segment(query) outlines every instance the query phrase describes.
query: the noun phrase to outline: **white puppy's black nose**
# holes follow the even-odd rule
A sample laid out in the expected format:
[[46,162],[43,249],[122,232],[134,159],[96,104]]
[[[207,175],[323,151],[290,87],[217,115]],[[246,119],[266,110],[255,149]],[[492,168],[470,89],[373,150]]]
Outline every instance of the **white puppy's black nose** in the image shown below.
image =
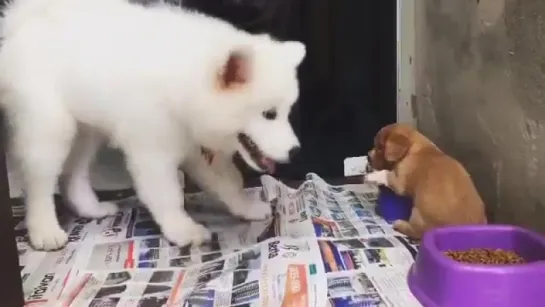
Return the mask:
[[293,161],[295,157],[299,152],[300,150],[300,146],[295,146],[293,147],[289,150],[288,155],[290,161]]

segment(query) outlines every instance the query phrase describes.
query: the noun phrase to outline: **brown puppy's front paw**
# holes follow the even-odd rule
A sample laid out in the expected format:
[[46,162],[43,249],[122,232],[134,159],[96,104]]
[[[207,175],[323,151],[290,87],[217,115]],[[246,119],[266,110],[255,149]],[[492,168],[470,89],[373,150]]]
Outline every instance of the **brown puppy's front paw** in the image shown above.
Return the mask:
[[396,220],[393,224],[393,229],[407,236],[412,239],[420,239],[420,237],[408,221],[402,220]]
[[383,170],[379,171],[374,171],[364,176],[364,182],[367,183],[374,183],[378,185],[383,185],[388,186],[388,175],[389,171],[387,170]]

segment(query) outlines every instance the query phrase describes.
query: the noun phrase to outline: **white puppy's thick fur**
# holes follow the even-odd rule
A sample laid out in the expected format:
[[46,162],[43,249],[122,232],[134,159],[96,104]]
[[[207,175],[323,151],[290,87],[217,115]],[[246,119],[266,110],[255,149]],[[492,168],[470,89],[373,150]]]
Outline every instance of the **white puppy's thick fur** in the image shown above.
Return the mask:
[[[305,55],[305,46],[298,42],[278,42],[265,35],[250,35],[220,20],[164,5],[146,8],[123,0],[15,0],[4,10],[2,47],[0,51],[0,86],[1,102],[10,122],[13,151],[19,161],[24,178],[27,209],[27,225],[31,242],[36,249],[50,250],[60,248],[67,242],[67,235],[57,220],[52,196],[57,179],[63,173],[61,191],[75,211],[82,216],[96,218],[114,214],[118,208],[112,203],[99,203],[89,183],[89,167],[99,146],[106,140],[123,150],[139,197],[147,206],[167,239],[179,245],[198,244],[210,237],[208,230],[193,221],[183,209],[183,194],[177,181],[177,167],[181,164],[187,174],[203,188],[216,194],[233,213],[248,219],[263,219],[270,215],[270,205],[248,201],[242,190],[242,177],[230,158],[238,150],[249,165],[256,168],[256,164],[237,138],[240,132],[248,135],[267,157],[277,161],[287,161],[290,150],[300,145],[287,119],[291,108],[298,96],[297,68]],[[201,155],[201,146],[215,153],[210,166]]]

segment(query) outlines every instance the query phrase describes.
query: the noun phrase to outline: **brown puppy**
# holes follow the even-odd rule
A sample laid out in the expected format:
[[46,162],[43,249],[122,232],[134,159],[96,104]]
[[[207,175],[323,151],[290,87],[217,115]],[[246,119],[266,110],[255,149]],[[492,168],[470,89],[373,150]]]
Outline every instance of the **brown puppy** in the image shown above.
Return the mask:
[[414,239],[418,239],[429,229],[440,226],[466,224],[486,224],[485,207],[467,171],[459,162],[442,152],[439,148],[423,135],[410,126],[402,124],[393,124],[382,128],[376,136],[374,142],[374,148],[370,151],[368,156],[371,167],[375,170],[365,177],[366,181],[386,185],[399,195],[408,196],[413,199],[413,208],[409,221],[398,220],[394,222],[394,229]]

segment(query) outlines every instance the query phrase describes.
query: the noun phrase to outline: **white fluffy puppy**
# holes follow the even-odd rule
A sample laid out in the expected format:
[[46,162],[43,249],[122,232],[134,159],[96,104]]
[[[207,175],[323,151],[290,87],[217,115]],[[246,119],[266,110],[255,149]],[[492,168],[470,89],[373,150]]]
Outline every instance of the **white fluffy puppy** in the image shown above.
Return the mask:
[[[165,5],[145,7],[122,0],[15,0],[4,10],[2,47],[0,51],[0,84],[1,102],[9,117],[14,155],[19,159],[24,178],[27,209],[26,221],[31,242],[36,249],[51,250],[62,247],[67,241],[67,235],[58,223],[52,198],[57,178],[62,174],[62,191],[71,206],[80,216],[96,218],[114,214],[118,208],[113,203],[99,203],[89,183],[89,167],[100,145],[106,139],[123,150],[139,197],[147,206],[167,239],[179,245],[198,244],[209,238],[209,231],[191,219],[183,208],[183,194],[177,181],[177,167],[181,164],[188,175],[204,189],[213,192],[235,214],[247,219],[266,219],[270,214],[270,205],[252,202],[243,193],[241,175],[230,159],[237,150],[246,162],[255,169],[272,171],[276,162],[286,162],[300,144],[288,121],[288,114],[298,95],[297,68],[305,55],[305,46],[298,42],[278,42],[265,35],[251,35],[217,19]],[[211,166],[201,154],[201,147],[214,153]]]

